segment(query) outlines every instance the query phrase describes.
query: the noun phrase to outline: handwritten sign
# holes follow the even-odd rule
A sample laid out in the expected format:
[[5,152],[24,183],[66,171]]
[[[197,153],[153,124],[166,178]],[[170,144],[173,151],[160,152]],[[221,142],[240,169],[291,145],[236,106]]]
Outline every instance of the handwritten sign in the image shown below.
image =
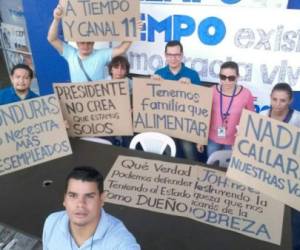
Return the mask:
[[68,155],[72,153],[71,148],[63,120],[58,101],[55,95],[50,95],[42,97],[36,98],[20,102],[0,106],[0,175],[2,175],[21,170],[25,168]]
[[128,81],[126,80],[109,80],[107,81],[99,81],[83,83],[70,84],[68,83],[54,84],[54,89],[58,96],[61,106],[64,118],[68,121],[70,128],[68,132],[70,136],[101,136],[124,135],[133,135]]
[[133,99],[134,119],[133,126],[135,132],[154,131],[161,132],[173,137],[178,138],[193,142],[200,143],[204,145],[207,144],[212,101],[212,90],[209,88],[187,84],[181,84],[175,81],[146,79],[134,78],[133,81]]
[[244,235],[280,245],[284,207],[282,203],[264,195],[253,189],[232,181],[226,178],[223,172],[210,169],[204,167],[181,164],[123,156],[119,156],[110,171],[105,180],[106,201],[112,203],[148,210],[171,215],[181,216],[224,229],[240,233]]
[[227,173],[227,177],[237,180],[246,185],[256,188],[262,192],[267,194],[276,199],[300,211],[300,129],[285,123],[277,121],[267,117],[245,110],[243,112],[239,127],[239,132],[236,139],[232,156]]
[[140,4],[139,0],[89,0],[85,1],[77,0],[62,0],[61,3],[64,8],[64,14],[62,24],[63,24],[64,38],[68,41],[130,41],[139,40],[139,31],[136,26],[137,20],[139,20],[140,12]]

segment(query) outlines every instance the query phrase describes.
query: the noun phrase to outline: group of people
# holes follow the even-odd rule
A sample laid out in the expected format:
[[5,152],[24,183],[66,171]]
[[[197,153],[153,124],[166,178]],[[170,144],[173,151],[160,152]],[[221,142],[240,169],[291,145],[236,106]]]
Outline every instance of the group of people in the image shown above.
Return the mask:
[[[66,210],[52,214],[47,218],[44,226],[43,239],[44,249],[141,249],[133,236],[119,220],[106,213],[102,208],[104,203],[103,184],[103,177],[96,169],[89,167],[78,167],[73,170],[67,178],[64,200],[63,204]],[[83,82],[99,80],[105,80],[105,66],[108,65],[108,71],[111,79],[124,79],[128,78],[130,67],[128,60],[123,55],[130,46],[132,42],[123,42],[116,48],[94,49],[94,42],[77,42],[77,49],[57,37],[58,27],[63,14],[63,8],[58,4],[53,13],[53,20],[48,31],[48,41],[60,54],[68,62],[71,80],[73,82]],[[219,84],[213,86],[213,99],[207,149],[207,157],[214,152],[223,149],[231,149],[235,139],[239,122],[243,109],[254,111],[254,100],[250,90],[238,84],[239,74],[238,64],[229,60],[221,65],[219,75]],[[165,47],[166,66],[156,71],[151,79],[159,80],[163,79],[177,81],[181,84],[190,84],[201,85],[201,81],[197,72],[183,64],[184,53],[182,44],[178,41],[169,41]],[[288,83],[277,83],[273,89],[270,97],[271,109],[262,113],[274,119],[300,127],[300,113],[290,108],[292,100],[292,89]],[[18,64],[13,67],[10,73],[12,86],[0,91],[0,105],[38,97],[30,89],[30,85],[33,78],[33,71],[28,65]],[[203,153],[205,146],[182,140],[175,140],[184,157],[193,160],[199,160],[198,152]],[[300,225],[294,224],[295,230],[299,231]],[[132,90],[132,84],[129,80],[129,89]],[[294,212],[293,216],[299,217],[299,213]],[[139,22],[138,27],[142,26]]]

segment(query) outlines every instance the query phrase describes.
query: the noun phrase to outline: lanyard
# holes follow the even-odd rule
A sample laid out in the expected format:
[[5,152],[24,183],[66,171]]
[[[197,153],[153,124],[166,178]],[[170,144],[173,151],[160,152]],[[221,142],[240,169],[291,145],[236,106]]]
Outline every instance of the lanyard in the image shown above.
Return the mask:
[[232,96],[231,97],[229,104],[225,113],[223,113],[223,99],[222,84],[220,87],[220,113],[222,121],[222,124],[224,124],[224,122],[227,118],[229,116],[229,112],[231,108],[235,94],[237,87],[236,85],[235,85]]

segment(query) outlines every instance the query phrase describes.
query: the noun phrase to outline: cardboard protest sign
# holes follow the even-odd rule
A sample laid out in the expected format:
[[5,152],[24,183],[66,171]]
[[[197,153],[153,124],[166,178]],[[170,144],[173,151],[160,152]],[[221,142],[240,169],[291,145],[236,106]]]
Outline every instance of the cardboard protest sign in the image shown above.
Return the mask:
[[261,240],[274,243],[279,245],[281,241],[281,237],[284,207],[282,203],[267,196],[253,189],[232,181],[226,178],[223,172],[203,167],[130,157],[128,156],[119,156],[110,171],[105,180],[106,201],[111,203],[148,210],[171,215],[181,216],[224,229],[232,231]]
[[175,81],[134,78],[133,81],[133,104],[134,116],[133,127],[135,132],[154,131],[161,132],[173,137],[183,139],[189,141],[203,144],[207,144],[212,102],[212,89],[206,87],[196,86],[192,84],[181,84]]
[[63,115],[70,125],[68,132],[70,136],[76,137],[81,136],[102,136],[125,135],[132,135],[132,123],[128,82],[127,80],[107,80],[105,81],[99,81],[83,83],[77,83],[73,84],[67,83],[54,84],[54,89],[59,99]]
[[130,41],[139,40],[139,29],[137,29],[137,22],[140,18],[140,0],[90,0],[86,1],[74,0],[61,0],[60,3],[63,6],[64,12],[62,23],[65,40],[70,41]]
[[267,117],[248,111],[244,110],[240,122],[238,135],[236,139],[232,156],[227,172],[227,176],[244,184],[253,187],[290,206],[300,211],[300,129],[285,123],[277,121]]
[[72,152],[66,130],[57,98],[55,95],[50,95],[42,97],[0,106],[0,124],[1,128],[0,133],[0,175],[2,175],[21,170],[28,167],[32,166],[71,154]]

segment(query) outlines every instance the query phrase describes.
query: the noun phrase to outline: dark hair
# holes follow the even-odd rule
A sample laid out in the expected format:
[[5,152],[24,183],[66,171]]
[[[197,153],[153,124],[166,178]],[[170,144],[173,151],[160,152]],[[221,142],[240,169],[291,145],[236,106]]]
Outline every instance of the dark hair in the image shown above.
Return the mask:
[[220,70],[221,71],[222,69],[226,69],[228,68],[232,69],[236,71],[237,76],[239,76],[239,67],[237,63],[233,61],[228,61],[226,62],[225,62],[221,65]]
[[72,179],[90,182],[95,182],[99,191],[100,194],[103,193],[104,188],[103,187],[104,178],[100,172],[94,168],[89,166],[77,166],[79,167],[75,167],[68,175],[66,179],[65,188],[65,193],[66,193],[68,188],[69,180]]
[[19,69],[23,69],[27,71],[29,75],[30,78],[33,79],[33,71],[28,65],[24,64],[17,64],[16,66],[15,64],[11,70],[10,74],[13,75],[15,71],[15,70]]
[[181,43],[179,42],[181,41],[173,40],[171,41],[170,41],[166,44],[165,49],[165,53],[167,52],[167,48],[169,47],[173,47],[178,46],[180,47],[180,52],[183,53],[183,47]]
[[292,89],[288,83],[277,83],[273,88],[271,92],[271,96],[273,92],[276,91],[285,91],[288,95],[291,101],[293,97],[293,93]]
[[112,76],[112,68],[121,65],[121,67],[126,69],[126,76],[128,76],[130,68],[130,65],[126,57],[122,56],[117,56],[113,58],[109,64],[108,67],[109,74]]

